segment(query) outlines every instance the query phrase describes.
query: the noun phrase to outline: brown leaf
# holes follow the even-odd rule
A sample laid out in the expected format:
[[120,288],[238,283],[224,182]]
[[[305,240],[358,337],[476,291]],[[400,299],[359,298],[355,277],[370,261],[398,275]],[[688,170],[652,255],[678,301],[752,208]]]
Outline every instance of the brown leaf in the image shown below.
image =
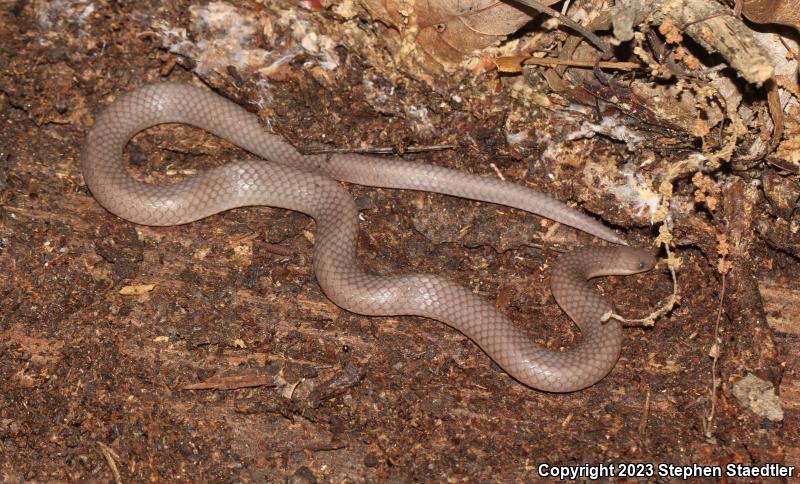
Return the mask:
[[[415,39],[418,49],[417,53],[423,57],[421,64],[429,71],[440,71],[444,68],[457,65],[463,56],[503,40],[505,36],[514,32],[532,19],[529,11],[517,5],[496,0],[416,0],[411,2],[407,0],[362,0],[365,6],[375,18],[404,31],[417,30]],[[556,2],[550,0],[545,0],[541,4],[550,5]],[[413,12],[407,11],[409,3],[413,4]]]
[[429,0],[426,2],[417,0],[415,9],[420,29],[417,40],[423,50],[440,62],[457,64],[464,55],[496,43],[528,22],[531,17],[513,5],[494,0],[472,0],[464,2],[457,0]]
[[751,21],[762,24],[767,23],[772,23],[789,26],[794,28],[800,30],[800,1],[796,0],[742,0],[742,13]]
[[263,386],[275,386],[274,378],[271,376],[249,372],[236,375],[223,375],[217,374],[202,382],[194,384],[187,384],[179,388],[182,390],[230,390]]

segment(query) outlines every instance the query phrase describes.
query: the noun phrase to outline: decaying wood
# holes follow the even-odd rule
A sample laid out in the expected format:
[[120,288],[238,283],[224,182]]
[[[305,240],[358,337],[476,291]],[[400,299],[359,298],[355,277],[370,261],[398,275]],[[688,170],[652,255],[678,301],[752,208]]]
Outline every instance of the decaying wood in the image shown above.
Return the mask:
[[711,0],[650,1],[644,0],[625,0],[617,2],[610,12],[615,37],[622,42],[631,40],[635,29],[645,22],[660,24],[668,17],[679,31],[687,34],[711,53],[719,52],[726,61],[749,82],[759,85],[767,81],[773,74],[772,62],[767,54],[742,21],[736,18],[731,10]]
[[728,295],[725,300],[727,316],[733,326],[726,331],[740,331],[747,334],[754,344],[746,349],[737,348],[736,351],[742,351],[747,354],[742,358],[750,368],[764,368],[775,357],[775,349],[771,334],[767,326],[767,320],[759,291],[757,277],[751,268],[756,237],[755,227],[758,205],[763,202],[762,195],[758,189],[737,179],[723,188],[723,217],[726,222],[727,248],[729,253],[730,269],[728,276]]

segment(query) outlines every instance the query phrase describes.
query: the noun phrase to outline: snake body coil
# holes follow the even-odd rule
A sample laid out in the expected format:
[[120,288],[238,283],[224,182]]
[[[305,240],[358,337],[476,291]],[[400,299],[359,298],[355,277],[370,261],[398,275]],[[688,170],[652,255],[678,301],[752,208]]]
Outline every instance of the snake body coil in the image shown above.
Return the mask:
[[[165,83],[145,86],[122,96],[104,110],[87,136],[82,151],[83,175],[93,195],[110,212],[138,224],[165,226],[188,223],[231,208],[258,205],[286,208],[308,214],[317,221],[314,260],[314,271],[324,293],[340,307],[365,315],[418,315],[442,321],[467,335],[512,376],[530,387],[553,392],[574,391],[594,384],[611,370],[619,357],[622,337],[619,321],[600,322],[611,306],[586,283],[589,278],[611,274],[626,275],[648,270],[655,265],[654,257],[643,251],[623,246],[583,248],[560,258],[554,270],[551,285],[558,303],[580,327],[583,336],[577,346],[562,352],[549,350],[530,341],[502,312],[470,291],[438,275],[422,274],[379,276],[362,272],[356,264],[357,209],[351,197],[336,180],[373,186],[430,191],[515,207],[564,223],[616,244],[625,244],[609,228],[545,195],[515,184],[423,164],[351,154],[304,156],[277,136],[265,132],[256,117],[239,106],[211,92],[183,84]],[[261,161],[243,161],[212,168],[174,185],[162,186],[139,183],[128,174],[121,161],[123,149],[133,135],[146,128],[163,123],[184,123],[205,129],[265,159]]]

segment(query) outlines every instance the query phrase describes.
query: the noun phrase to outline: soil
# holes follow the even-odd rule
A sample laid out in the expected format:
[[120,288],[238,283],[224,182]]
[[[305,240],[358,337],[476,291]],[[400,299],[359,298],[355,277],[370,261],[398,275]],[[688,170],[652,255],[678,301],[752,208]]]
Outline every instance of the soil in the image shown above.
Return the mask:
[[[507,90],[488,97],[481,82],[456,86],[459,96],[412,79],[387,79],[347,46],[336,46],[337,70],[308,69],[309,59],[299,56],[270,81],[268,107],[258,109],[263,89],[232,69],[202,73],[147,34],[157,18],[180,24],[187,15],[188,2],[33,2],[20,0],[0,6],[0,481],[391,481],[529,481],[538,478],[540,464],[657,463],[719,465],[800,462],[800,330],[797,319],[770,327],[793,303],[764,307],[765,291],[789,301],[800,294],[796,237],[774,220],[768,199],[752,192],[749,180],[730,175],[716,213],[700,209],[674,222],[680,304],[652,327],[627,327],[621,358],[609,376],[586,390],[562,395],[533,391],[509,377],[464,335],[436,321],[412,317],[370,318],[341,310],[322,294],[311,269],[314,222],[304,215],[265,207],[238,208],[186,226],[140,227],[106,212],[92,197],[81,176],[80,146],[98,111],[117,96],[142,84],[166,79],[208,85],[248,107],[300,149],[388,147],[401,154],[416,146],[447,145],[451,148],[404,155],[408,159],[504,178],[548,192],[614,225],[633,245],[650,246],[656,232],[580,176],[589,161],[619,171],[621,147],[602,136],[565,144],[567,164],[542,161],[549,142],[581,122],[554,109],[527,108],[525,123],[535,135],[520,146],[508,144],[509,105],[521,102]],[[573,245],[597,243],[591,237],[520,211],[438,195],[347,185],[362,209],[359,253],[364,269],[377,273],[442,272],[490,300],[528,331],[532,339],[551,348],[567,347],[581,335],[553,301],[547,282],[556,257]],[[250,155],[202,130],[181,126],[159,126],[136,136],[125,152],[131,171],[145,181],[170,182],[207,167]],[[647,315],[671,296],[672,282],[665,264],[637,277],[603,279],[597,284],[623,315]],[[785,412],[782,422],[763,418],[734,396],[734,385],[749,373],[775,386]],[[727,234],[733,268],[723,277],[718,269],[718,233]],[[401,114],[412,104],[427,107],[426,126]],[[363,77],[380,89],[403,97],[377,101]],[[676,193],[691,197],[696,188],[689,183],[676,185]],[[292,2],[277,2],[269,8],[300,9]]]

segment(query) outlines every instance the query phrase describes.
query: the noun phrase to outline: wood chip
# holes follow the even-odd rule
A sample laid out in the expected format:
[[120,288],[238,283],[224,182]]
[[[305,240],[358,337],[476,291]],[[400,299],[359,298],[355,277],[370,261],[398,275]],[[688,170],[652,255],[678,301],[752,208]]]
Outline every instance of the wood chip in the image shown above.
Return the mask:
[[122,287],[119,291],[119,294],[129,296],[134,296],[147,294],[155,288],[155,284],[141,284],[137,285],[131,285]]

